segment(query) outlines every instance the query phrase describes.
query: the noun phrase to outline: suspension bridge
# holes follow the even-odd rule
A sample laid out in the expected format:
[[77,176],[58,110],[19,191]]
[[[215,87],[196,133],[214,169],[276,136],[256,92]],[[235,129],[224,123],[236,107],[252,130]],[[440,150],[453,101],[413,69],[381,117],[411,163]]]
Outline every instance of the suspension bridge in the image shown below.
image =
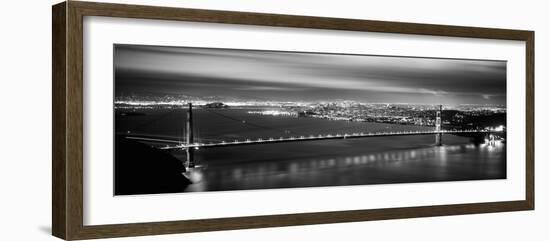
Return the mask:
[[[275,138],[271,137],[267,138],[249,139],[229,141],[225,141],[206,143],[182,143],[178,141],[166,140],[154,138],[140,137],[126,137],[130,139],[149,142],[169,142],[176,145],[168,145],[159,147],[159,149],[169,150],[174,149],[178,149],[185,150],[191,148],[197,149],[202,148],[226,147],[246,145],[265,144],[272,143],[295,142],[340,139],[348,139],[372,137],[397,136],[418,135],[428,135],[474,133],[495,133],[498,131],[482,130],[442,130],[438,131],[434,130],[428,130],[426,131],[402,131],[382,132],[364,133],[366,132],[353,133],[335,134],[300,136],[281,137]],[[436,142],[436,144],[441,144]]]
[[[251,139],[245,139],[229,141],[225,140],[210,142],[196,142],[194,137],[193,126],[193,106],[189,102],[185,127],[185,141],[171,140],[160,138],[133,136],[127,136],[126,138],[138,141],[162,143],[162,145],[157,148],[165,150],[185,150],[187,155],[187,160],[185,164],[187,168],[193,168],[195,164],[193,156],[195,150],[206,148],[231,147],[238,146],[295,142],[318,141],[325,140],[352,139],[374,137],[406,136],[417,135],[435,135],[435,145],[442,145],[442,134],[479,134],[486,135],[490,141],[494,141],[494,134],[503,133],[505,130],[487,130],[483,129],[457,130],[445,130],[441,129],[441,114],[442,108],[441,104],[436,112],[436,117],[435,128],[431,130],[401,131],[375,132],[362,132],[316,135],[302,135],[282,137],[270,137]],[[269,128],[257,124],[247,123],[248,125],[252,125],[263,128]],[[224,116],[238,121],[243,121],[229,116]]]

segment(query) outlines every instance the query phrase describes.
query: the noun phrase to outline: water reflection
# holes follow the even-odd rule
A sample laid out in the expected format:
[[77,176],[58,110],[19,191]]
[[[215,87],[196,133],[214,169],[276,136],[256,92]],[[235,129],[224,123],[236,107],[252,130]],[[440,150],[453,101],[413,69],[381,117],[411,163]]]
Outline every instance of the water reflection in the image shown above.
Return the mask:
[[204,181],[189,186],[188,191],[227,190],[297,187],[347,185],[435,181],[464,180],[498,178],[505,178],[504,158],[491,154],[495,152],[505,154],[505,144],[498,141],[492,144],[467,144],[432,146],[426,148],[388,151],[355,155],[321,158],[298,159],[273,162],[253,161],[244,163],[227,165],[212,165],[203,169]]

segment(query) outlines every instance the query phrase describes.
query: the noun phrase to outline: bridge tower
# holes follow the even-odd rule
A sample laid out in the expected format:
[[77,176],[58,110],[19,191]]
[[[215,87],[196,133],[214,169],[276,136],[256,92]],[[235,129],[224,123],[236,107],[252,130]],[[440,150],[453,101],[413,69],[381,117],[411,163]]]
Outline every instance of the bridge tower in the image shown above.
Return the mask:
[[[440,132],[441,130],[441,119],[442,105],[439,105],[439,107],[436,112],[435,130],[436,132]],[[441,146],[442,144],[442,133],[436,133],[435,136],[435,143],[437,146]]]
[[[194,143],[193,129],[192,114],[192,103],[188,103],[188,108],[186,122],[186,144],[190,145]],[[193,168],[195,167],[194,158],[194,148],[187,148],[186,150],[187,160],[186,165],[186,169],[189,168]]]

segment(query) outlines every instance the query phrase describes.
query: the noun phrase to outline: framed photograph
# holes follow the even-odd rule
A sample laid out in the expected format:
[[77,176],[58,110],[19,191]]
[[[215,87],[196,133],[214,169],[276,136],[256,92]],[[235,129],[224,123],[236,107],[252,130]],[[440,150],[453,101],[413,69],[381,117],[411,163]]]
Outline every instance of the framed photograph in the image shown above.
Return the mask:
[[534,209],[534,35],[532,31],[316,17],[68,1],[53,6],[53,182],[53,235],[68,240],[330,223],[528,210]]

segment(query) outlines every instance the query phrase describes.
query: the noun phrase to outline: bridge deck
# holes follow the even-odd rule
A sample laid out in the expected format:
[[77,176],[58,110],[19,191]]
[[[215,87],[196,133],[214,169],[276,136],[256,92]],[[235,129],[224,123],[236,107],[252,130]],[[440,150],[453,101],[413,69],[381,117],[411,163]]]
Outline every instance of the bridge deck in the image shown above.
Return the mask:
[[[168,150],[173,149],[184,149],[193,148],[197,149],[202,148],[224,147],[248,145],[263,144],[276,143],[291,142],[314,141],[320,140],[343,139],[363,138],[372,137],[395,136],[422,135],[447,134],[476,133],[496,133],[499,131],[481,130],[439,130],[441,131],[432,130],[430,131],[413,131],[391,132],[362,133],[342,134],[331,135],[331,134],[326,135],[286,137],[272,138],[261,138],[253,140],[252,139],[238,140],[228,142],[224,141],[220,142],[204,143],[193,143],[189,144],[183,143],[179,143],[176,141],[166,141],[164,142],[172,144],[159,148]],[[136,137],[128,137],[126,138],[141,141],[151,141],[149,142],[162,141],[159,139]]]

